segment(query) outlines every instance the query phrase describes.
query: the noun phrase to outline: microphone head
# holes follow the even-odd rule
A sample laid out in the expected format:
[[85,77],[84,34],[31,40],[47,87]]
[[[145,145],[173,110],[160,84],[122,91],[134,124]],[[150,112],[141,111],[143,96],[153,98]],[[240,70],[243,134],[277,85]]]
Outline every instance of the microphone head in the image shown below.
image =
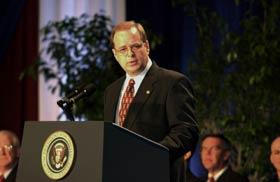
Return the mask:
[[62,98],[63,100],[72,98],[73,97],[80,93],[85,87],[87,85],[84,83],[80,85],[76,87],[75,87],[74,91],[73,91],[65,96],[66,97]]
[[[83,84],[83,85],[76,88],[73,92],[65,97],[64,96],[61,100],[57,101],[58,106],[64,109],[65,108],[71,108],[73,104],[77,102],[79,100],[90,95],[91,94],[96,90],[96,86],[92,83],[91,83],[87,85]],[[83,89],[82,87],[83,86]]]
[[79,100],[83,98],[88,96],[93,93],[96,89],[95,85],[93,83],[89,83],[91,84],[86,85],[80,93],[70,99],[71,104],[72,103],[75,103]]
[[88,84],[88,85],[84,87],[83,91],[85,94],[85,96],[87,96],[91,94],[96,90],[96,86],[92,83]]

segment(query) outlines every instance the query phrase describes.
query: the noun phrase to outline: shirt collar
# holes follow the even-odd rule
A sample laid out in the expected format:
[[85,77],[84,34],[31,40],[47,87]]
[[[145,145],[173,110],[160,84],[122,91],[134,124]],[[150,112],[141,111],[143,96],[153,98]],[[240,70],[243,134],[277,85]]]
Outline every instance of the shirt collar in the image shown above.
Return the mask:
[[8,179],[7,178],[13,169],[15,167],[13,167],[7,170],[2,174],[4,178],[4,179]]
[[214,177],[214,180],[217,181],[220,176],[228,169],[228,166],[225,166],[225,167],[219,170],[214,176],[210,173],[208,173],[208,178],[213,177]]

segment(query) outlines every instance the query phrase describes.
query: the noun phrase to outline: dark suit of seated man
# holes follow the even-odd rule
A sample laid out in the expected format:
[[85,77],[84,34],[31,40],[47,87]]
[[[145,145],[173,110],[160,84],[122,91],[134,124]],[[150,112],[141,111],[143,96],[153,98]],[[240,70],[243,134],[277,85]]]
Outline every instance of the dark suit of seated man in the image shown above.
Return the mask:
[[20,150],[20,145],[19,140],[16,134],[10,131],[6,130],[0,130],[0,181],[4,179],[5,182],[14,182],[16,181],[17,163],[19,158]]
[[207,135],[202,139],[201,144],[201,157],[202,163],[205,168],[208,172],[208,177],[203,181],[212,182],[247,182],[248,180],[247,178],[242,176],[236,172],[232,170],[229,164],[229,160],[231,156],[231,152],[232,146],[229,140],[224,136],[220,134],[209,134],[211,135]]

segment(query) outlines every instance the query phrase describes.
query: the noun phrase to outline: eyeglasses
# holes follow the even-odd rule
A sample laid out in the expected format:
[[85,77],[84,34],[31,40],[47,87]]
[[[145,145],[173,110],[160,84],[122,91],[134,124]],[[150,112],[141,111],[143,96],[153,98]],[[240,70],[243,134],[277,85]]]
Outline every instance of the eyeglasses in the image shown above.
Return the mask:
[[0,151],[6,150],[7,151],[11,151],[13,149],[13,145],[4,145],[0,147]]
[[137,42],[139,43],[135,43],[130,45],[123,46],[117,49],[115,49],[117,53],[121,54],[122,55],[127,56],[129,52],[129,50],[133,52],[135,52],[141,49],[143,45],[143,42]]
[[271,154],[276,155],[280,155],[280,150],[275,150],[271,152]]

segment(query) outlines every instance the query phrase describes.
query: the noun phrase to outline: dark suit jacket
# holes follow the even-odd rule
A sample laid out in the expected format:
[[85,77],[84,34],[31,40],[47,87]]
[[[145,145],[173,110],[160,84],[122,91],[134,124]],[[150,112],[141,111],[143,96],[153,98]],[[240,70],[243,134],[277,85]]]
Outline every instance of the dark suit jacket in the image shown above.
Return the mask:
[[[124,125],[126,128],[152,140],[160,143],[169,148],[171,163],[171,182],[183,182],[185,179],[185,167],[182,156],[185,152],[194,149],[198,138],[198,128],[194,113],[194,98],[192,86],[187,78],[182,74],[169,70],[158,67],[154,62],[143,80],[133,101],[130,106]],[[122,86],[125,79],[125,75],[106,88],[104,100],[104,117],[105,121],[115,121],[116,109]]]
[[238,182],[236,181],[241,182],[249,182],[248,178],[241,175],[234,171],[229,167],[220,177],[217,182]]
[[[243,176],[238,173],[234,171],[229,167],[218,179],[216,182],[249,182],[248,178]],[[207,179],[203,180],[206,181],[207,181]]]
[[5,178],[5,182],[16,182],[17,167],[16,165],[8,176],[6,180]]
[[279,182],[280,180],[280,178],[279,180],[277,174],[273,174],[273,175],[269,177],[268,182]]

